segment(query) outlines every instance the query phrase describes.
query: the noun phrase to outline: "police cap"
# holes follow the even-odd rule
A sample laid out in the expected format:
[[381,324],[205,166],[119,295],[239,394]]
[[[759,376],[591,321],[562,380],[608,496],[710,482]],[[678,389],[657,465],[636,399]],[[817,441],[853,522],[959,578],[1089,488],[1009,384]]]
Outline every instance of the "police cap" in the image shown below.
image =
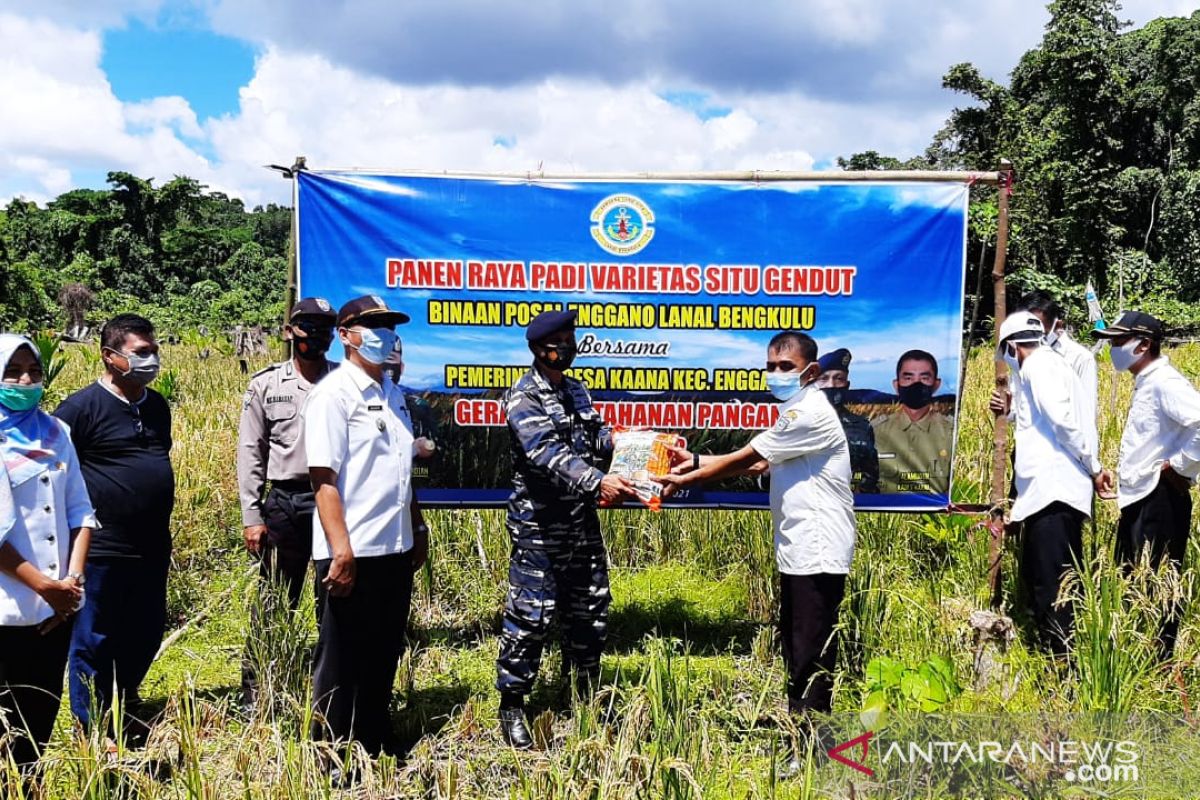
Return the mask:
[[564,329],[574,329],[578,312],[574,310],[568,311],[545,311],[536,316],[527,327],[526,338],[528,342],[536,342]]
[[335,320],[336,315],[328,301],[324,298],[318,297],[306,297],[298,301],[292,308],[288,318],[290,322],[305,318],[332,326]]

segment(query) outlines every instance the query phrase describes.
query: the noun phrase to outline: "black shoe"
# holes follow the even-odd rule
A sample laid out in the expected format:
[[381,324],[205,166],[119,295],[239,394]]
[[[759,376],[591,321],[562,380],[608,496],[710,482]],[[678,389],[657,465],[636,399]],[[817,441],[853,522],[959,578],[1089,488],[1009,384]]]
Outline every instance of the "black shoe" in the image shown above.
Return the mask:
[[528,727],[523,709],[516,708],[514,709],[500,709],[499,716],[501,733],[506,743],[515,749],[523,750],[532,748],[534,743]]

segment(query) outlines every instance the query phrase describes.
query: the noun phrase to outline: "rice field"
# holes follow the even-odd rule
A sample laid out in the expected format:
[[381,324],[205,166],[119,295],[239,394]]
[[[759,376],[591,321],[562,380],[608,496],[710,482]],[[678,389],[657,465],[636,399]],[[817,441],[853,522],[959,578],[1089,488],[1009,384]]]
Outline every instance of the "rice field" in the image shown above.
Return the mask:
[[[273,611],[256,632],[252,651],[266,682],[254,719],[239,712],[239,666],[251,604],[258,602],[250,559],[243,550],[233,460],[241,395],[247,379],[232,356],[193,342],[165,348],[162,387],[174,407],[177,498],[169,615],[173,638],[143,686],[143,698],[160,712],[146,746],[106,759],[100,743],[73,730],[65,712],[42,769],[46,796],[56,798],[420,798],[732,798],[1042,796],[1200,797],[1196,704],[1200,691],[1200,603],[1195,585],[1200,546],[1193,537],[1183,579],[1143,568],[1126,577],[1111,562],[1116,506],[1103,503],[1084,537],[1089,562],[1068,588],[1078,600],[1076,644],[1071,659],[1056,662],[1030,645],[1028,621],[1016,602],[1015,547],[1009,541],[1003,564],[1004,612],[1015,620],[1014,630],[972,628],[972,612],[988,609],[988,539],[976,516],[860,514],[858,547],[842,612],[835,700],[837,743],[864,732],[948,719],[991,731],[1022,722],[1039,735],[1057,727],[1073,733],[1099,720],[1132,727],[1158,750],[1144,750],[1140,778],[1090,787],[1030,768],[971,778],[945,778],[927,769],[883,770],[871,776],[837,763],[798,731],[785,711],[783,670],[773,632],[777,589],[769,518],[765,512],[611,510],[601,515],[613,565],[611,639],[604,661],[604,687],[591,701],[574,703],[558,678],[558,655],[551,648],[529,708],[538,748],[521,754],[506,748],[497,733],[493,662],[507,570],[508,544],[501,511],[430,511],[431,556],[417,583],[408,649],[399,670],[392,710],[399,751],[372,761],[356,750],[334,751],[308,740],[308,657],[316,635],[310,599],[298,614]],[[970,359],[960,421],[954,492],[958,502],[985,501],[991,460],[991,354],[979,351]],[[1113,467],[1133,381],[1101,368],[1102,460]],[[47,403],[92,380],[100,367],[95,349],[71,345]],[[1185,609],[1175,658],[1163,663],[1153,638],[1171,601]],[[332,787],[323,763],[338,758],[362,776],[350,790]],[[1186,346],[1169,354],[1186,375],[1200,377],[1200,346]],[[15,772],[0,766],[0,797],[24,797]],[[802,771],[788,778],[779,773],[784,751],[799,745]]]

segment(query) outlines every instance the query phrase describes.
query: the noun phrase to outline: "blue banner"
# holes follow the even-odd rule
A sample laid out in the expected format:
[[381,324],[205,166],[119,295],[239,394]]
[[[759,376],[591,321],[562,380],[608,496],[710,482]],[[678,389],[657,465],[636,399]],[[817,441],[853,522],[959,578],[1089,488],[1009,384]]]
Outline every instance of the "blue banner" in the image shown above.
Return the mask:
[[[504,502],[510,490],[510,462],[501,395],[532,364],[523,329],[533,315],[550,308],[577,309],[579,354],[570,372],[587,384],[604,417],[615,425],[680,432],[698,453],[734,450],[776,421],[778,405],[765,390],[766,342],[781,329],[807,332],[827,357],[822,382],[846,429],[851,448],[857,508],[865,510],[935,509],[949,505],[961,343],[968,189],[962,183],[534,180],[392,175],[345,171],[299,172],[297,191],[300,294],[324,297],[336,307],[355,296],[375,293],[413,318],[398,330],[403,341],[404,385],[418,430],[438,444],[433,458],[417,462],[423,502],[485,506]],[[674,500],[679,505],[766,507],[765,478],[738,478]]]

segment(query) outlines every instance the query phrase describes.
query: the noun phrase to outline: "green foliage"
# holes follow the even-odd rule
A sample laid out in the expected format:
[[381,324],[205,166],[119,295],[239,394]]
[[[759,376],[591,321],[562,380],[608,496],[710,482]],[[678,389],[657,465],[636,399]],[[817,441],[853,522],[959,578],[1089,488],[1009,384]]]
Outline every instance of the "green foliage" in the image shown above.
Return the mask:
[[200,326],[221,330],[240,324],[273,326],[281,319],[285,294],[290,209],[273,206],[247,211],[241,201],[210,191],[192,178],[176,177],[157,188],[152,182],[121,171],[108,174],[109,190],[71,190],[42,207],[17,199],[0,214],[0,328],[26,330],[67,325],[56,300],[63,286],[77,282],[91,291],[96,298],[88,319],[92,326],[118,312],[136,310],[150,317],[164,332],[178,332]]
[[870,716],[876,724],[880,723],[884,714],[889,711],[912,711],[935,712],[963,691],[957,680],[952,662],[941,656],[934,655],[913,668],[895,658],[877,657],[868,663],[865,670],[863,713]]
[[[1003,157],[1012,160],[1018,178],[1012,201],[1008,268],[1016,291],[1045,288],[1073,309],[1081,320],[1084,283],[1092,279],[1110,316],[1115,316],[1119,302],[1161,315],[1172,327],[1200,328],[1195,305],[1200,299],[1200,68],[1200,11],[1186,18],[1158,18],[1139,29],[1123,31],[1115,0],[1054,0],[1042,43],[1022,56],[1005,86],[984,76],[974,64],[956,64],[945,73],[942,86],[965,96],[970,103],[954,110],[923,156],[903,163],[871,151],[838,160],[846,169],[919,168],[995,170]],[[995,227],[978,223],[995,218],[995,189],[973,188],[970,254],[994,245]]]

